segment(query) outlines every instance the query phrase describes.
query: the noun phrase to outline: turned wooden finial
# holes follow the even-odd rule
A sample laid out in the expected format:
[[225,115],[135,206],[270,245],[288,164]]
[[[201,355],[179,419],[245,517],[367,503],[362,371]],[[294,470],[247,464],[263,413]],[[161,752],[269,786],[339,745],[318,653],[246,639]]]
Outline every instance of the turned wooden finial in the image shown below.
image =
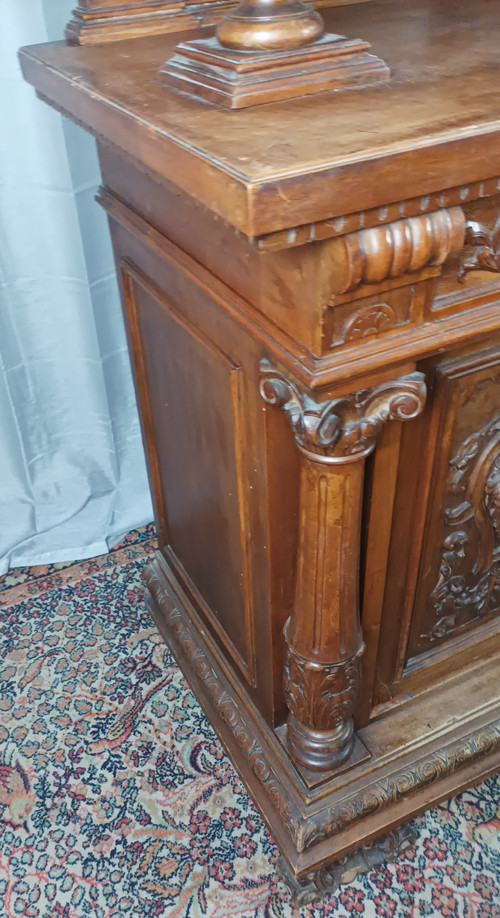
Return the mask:
[[322,18],[313,8],[298,0],[243,0],[236,8],[228,13],[216,28],[216,36],[223,47],[241,51],[260,51],[296,49],[315,41],[323,34],[324,28]]

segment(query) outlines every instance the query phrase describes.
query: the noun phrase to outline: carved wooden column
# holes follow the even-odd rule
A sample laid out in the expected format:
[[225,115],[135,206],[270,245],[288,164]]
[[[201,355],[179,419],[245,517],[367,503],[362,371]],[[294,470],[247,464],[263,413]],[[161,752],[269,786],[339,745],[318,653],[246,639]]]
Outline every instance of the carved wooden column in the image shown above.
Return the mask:
[[285,669],[285,693],[289,711],[287,741],[294,761],[308,769],[324,771],[338,767],[351,755],[353,744],[353,716],[358,700],[361,656],[364,648],[359,618],[359,553],[364,465],[365,458],[375,448],[377,437],[384,423],[391,420],[409,420],[417,416],[424,407],[426,392],[423,374],[417,372],[338,399],[320,403],[305,395],[290,381],[267,362],[262,361],[260,390],[264,401],[285,411],[302,457],[300,495],[299,538],[294,610],[285,627],[287,658]]

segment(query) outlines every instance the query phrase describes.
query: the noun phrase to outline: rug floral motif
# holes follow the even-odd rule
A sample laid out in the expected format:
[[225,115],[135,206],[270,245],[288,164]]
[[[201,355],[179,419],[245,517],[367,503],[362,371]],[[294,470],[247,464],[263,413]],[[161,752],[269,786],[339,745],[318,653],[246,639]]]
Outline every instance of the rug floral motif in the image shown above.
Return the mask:
[[0,916],[7,918],[203,918],[278,918],[339,916],[500,918],[500,777],[495,777],[416,819],[417,845],[396,863],[383,865],[317,905],[295,910],[273,867],[279,853],[145,609],[140,572],[152,545],[150,532],[135,534],[102,559],[14,575],[2,590],[0,688]]

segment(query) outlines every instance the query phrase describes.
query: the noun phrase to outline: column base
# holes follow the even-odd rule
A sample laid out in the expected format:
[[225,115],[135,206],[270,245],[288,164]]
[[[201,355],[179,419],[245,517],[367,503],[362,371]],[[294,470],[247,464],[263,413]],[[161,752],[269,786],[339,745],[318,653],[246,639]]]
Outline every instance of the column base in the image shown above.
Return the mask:
[[291,713],[288,718],[287,744],[293,759],[300,765],[313,771],[335,771],[349,759],[353,750],[353,737],[354,731],[352,718],[335,729],[331,730],[314,730],[300,723]]
[[[327,782],[331,782],[333,773],[337,778],[348,770],[370,760],[371,756],[369,752],[356,733],[353,734],[353,747],[350,756],[334,769],[329,769],[324,771],[312,770],[293,760],[294,765],[308,789],[312,790]],[[289,751],[287,740],[288,732],[287,725],[284,724],[275,730],[275,734],[287,751]]]
[[165,64],[162,71],[168,84],[230,109],[239,109],[279,100],[284,100],[331,90],[342,90],[369,86],[388,81],[390,73],[384,61],[366,52],[370,46],[367,42],[327,33],[314,43],[294,50],[260,51],[237,51],[222,47],[216,38],[203,39],[180,43],[174,55]]

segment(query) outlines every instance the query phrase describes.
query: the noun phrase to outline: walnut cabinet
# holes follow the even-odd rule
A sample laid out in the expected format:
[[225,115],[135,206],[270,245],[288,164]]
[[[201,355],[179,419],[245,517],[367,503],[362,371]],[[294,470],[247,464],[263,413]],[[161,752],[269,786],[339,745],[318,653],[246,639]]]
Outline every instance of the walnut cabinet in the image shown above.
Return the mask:
[[59,43],[22,50],[23,71],[43,98],[96,135],[103,173],[98,199],[109,215],[156,510],[159,552],[145,571],[151,612],[283,852],[283,870],[301,902],[329,887],[361,846],[394,854],[400,838],[393,830],[413,815],[498,769],[500,755],[500,78],[496,64],[498,28],[494,6],[484,0],[471,4],[382,1],[323,11],[327,25],[368,40],[392,70],[389,83],[358,92],[326,93],[237,112],[225,111],[165,86],[159,69],[178,37],[159,36],[109,46],[71,47]]

